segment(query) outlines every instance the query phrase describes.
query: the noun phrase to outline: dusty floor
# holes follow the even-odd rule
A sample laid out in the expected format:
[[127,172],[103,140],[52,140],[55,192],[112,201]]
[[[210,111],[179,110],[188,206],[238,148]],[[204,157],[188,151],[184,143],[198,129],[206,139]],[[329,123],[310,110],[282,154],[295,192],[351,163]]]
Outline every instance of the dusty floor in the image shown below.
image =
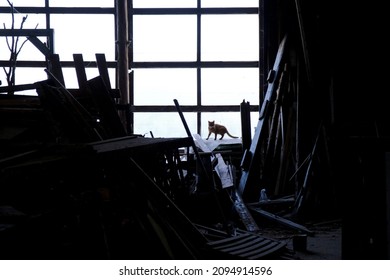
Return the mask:
[[337,220],[334,221],[323,222],[317,224],[307,225],[307,228],[313,232],[313,234],[309,235],[302,233],[280,226],[267,226],[261,229],[262,235],[279,240],[287,241],[287,248],[290,249],[292,259],[313,260],[342,260],[342,254],[341,244],[342,236],[342,231],[341,222]]

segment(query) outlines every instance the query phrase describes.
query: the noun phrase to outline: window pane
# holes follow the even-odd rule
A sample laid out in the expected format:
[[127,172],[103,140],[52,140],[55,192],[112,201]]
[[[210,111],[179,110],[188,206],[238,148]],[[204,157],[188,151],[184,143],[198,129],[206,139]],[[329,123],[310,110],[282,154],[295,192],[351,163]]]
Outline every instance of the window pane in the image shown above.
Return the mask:
[[[27,37],[14,37],[15,43],[17,42],[17,46],[16,50],[20,51],[17,58],[19,60],[39,60],[44,61],[45,59],[44,55],[29,41],[28,42]],[[37,28],[40,29],[45,28],[45,15],[30,14],[20,14],[16,13],[14,16],[14,23],[15,29],[20,29],[23,18],[27,15],[27,19],[25,21],[23,25],[23,29],[33,29]],[[0,60],[9,60],[10,52],[7,45],[6,37],[0,37]],[[12,18],[11,14],[1,14],[1,19],[0,23],[4,24],[6,29],[11,29],[12,22]],[[47,43],[46,37],[38,37],[42,43]],[[9,44],[12,44],[12,37],[7,37]]]
[[[201,127],[201,137],[205,140],[208,136],[208,121],[215,121],[215,123],[220,124],[225,126],[231,135],[235,136],[242,137],[241,132],[242,132],[241,123],[241,116],[239,112],[218,112],[216,113],[202,113],[201,120],[202,120]],[[259,117],[259,112],[250,112],[251,125],[250,123],[251,129],[251,137],[253,138],[255,131],[255,129],[258,123]],[[231,139],[227,134],[223,139]],[[214,139],[214,134],[212,134],[209,139]],[[218,134],[217,139],[218,139],[222,136]]]
[[259,36],[258,15],[202,15],[201,45],[201,53],[203,61],[257,61],[259,58]]
[[16,85],[21,84],[28,84],[47,79],[47,75],[43,68],[35,68],[17,67],[16,70],[15,77]]
[[98,53],[104,53],[108,61],[113,61],[115,58],[115,38],[114,15],[78,15],[52,15],[51,20],[51,26],[54,30],[54,52],[60,55],[60,60],[73,61],[73,53],[82,53],[85,61],[96,61],[95,54]]
[[204,7],[258,7],[259,3],[259,0],[201,0],[201,6]]
[[202,105],[239,105],[244,99],[252,105],[259,105],[259,72],[258,68],[208,68],[206,69],[202,69],[201,75],[202,79]]
[[157,0],[133,0],[133,7],[136,8],[187,8],[195,8],[197,5],[197,0],[184,0],[186,1],[180,0],[163,0],[165,1]]
[[134,16],[134,28],[133,32],[134,50],[134,61],[192,61],[196,60],[196,16],[190,15],[144,15],[140,16]]
[[[201,137],[205,139],[208,135],[208,121],[215,121],[216,124],[224,125],[227,129],[231,135],[236,136],[241,138],[241,121],[239,112],[219,112],[215,113],[202,113],[201,120],[202,120],[201,127]],[[227,135],[225,135],[224,139],[232,139]],[[214,134],[210,135],[210,139],[214,139]],[[218,134],[217,139],[218,139],[222,136]]]
[[[45,80],[47,79],[47,75],[43,68],[33,68],[17,67],[15,73],[15,83],[16,85],[27,84],[32,84],[36,82]],[[32,90],[28,90],[15,92],[15,94],[32,95],[37,95],[36,91],[37,90],[33,89]],[[6,76],[5,75],[4,71],[0,71],[0,81],[2,82],[1,86],[7,86]]]
[[[35,68],[17,67],[15,71],[15,85],[30,84],[32,84],[36,82],[46,80],[47,76],[45,70],[42,68]],[[37,91],[34,89],[30,90],[18,91],[14,94],[33,95],[37,95]],[[0,80],[2,81],[2,85],[0,86],[7,86],[7,81],[3,70],[0,75]]]
[[135,105],[174,105],[173,99],[177,99],[180,104],[191,105],[196,105],[196,69],[134,69],[134,89],[135,93],[134,102]]
[[[134,113],[134,134],[141,134],[150,137],[150,131],[152,132],[154,137],[187,137],[185,129],[178,113],[171,112],[167,113]],[[196,113],[183,113],[184,117],[189,128],[192,133],[196,133]]]
[[114,4],[115,0],[92,0],[94,1],[88,0],[65,0],[67,1],[61,0],[50,0],[48,4],[52,7],[114,7]]

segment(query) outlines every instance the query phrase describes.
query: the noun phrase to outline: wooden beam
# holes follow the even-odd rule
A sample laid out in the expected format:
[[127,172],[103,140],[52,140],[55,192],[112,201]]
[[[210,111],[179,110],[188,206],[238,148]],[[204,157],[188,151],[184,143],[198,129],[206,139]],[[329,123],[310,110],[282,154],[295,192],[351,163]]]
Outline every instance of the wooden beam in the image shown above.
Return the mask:
[[261,209],[261,208],[256,207],[252,206],[249,206],[249,208],[262,216],[279,223],[289,227],[292,228],[293,228],[311,235],[315,234],[314,233],[314,232],[308,229],[304,226],[296,223],[290,220],[284,218],[277,215]]
[[266,95],[264,101],[261,105],[261,109],[259,115],[259,119],[253,139],[250,148],[247,152],[247,158],[251,158],[248,168],[243,170],[241,176],[238,189],[239,192],[247,202],[259,201],[260,190],[261,186],[260,187],[257,181],[259,164],[260,162],[260,151],[262,148],[262,143],[265,138],[266,126],[269,117],[271,113],[271,108],[278,82],[282,67],[280,67],[283,61],[286,47],[287,34],[282,40],[279,46],[278,52],[274,63],[273,70],[271,70],[268,81],[269,82]]
[[0,87],[0,93],[9,92],[11,91],[14,92],[27,90],[36,89],[36,85],[34,84],[20,84],[22,85],[6,86]]
[[80,89],[84,89],[87,85],[87,78],[85,70],[84,62],[82,54],[73,54],[74,64],[75,62],[75,67],[78,83]]
[[250,104],[247,100],[247,103],[244,99],[243,101],[240,105],[241,121],[242,141],[243,151],[248,150],[249,150],[251,143],[252,136],[251,135],[251,127],[250,112],[251,112],[250,108]]
[[101,53],[96,53],[98,54],[95,54],[96,59],[99,72],[100,76],[101,76],[104,83],[108,91],[112,89],[108,71],[107,63],[106,61],[105,54]]
[[53,29],[0,29],[0,37],[4,36],[8,37],[13,36],[19,37],[17,36],[26,36],[24,37],[32,36],[36,36],[43,37],[52,36],[53,32]]
[[51,50],[35,36],[28,36],[27,39],[47,58],[53,53],[52,50]]
[[51,73],[61,85],[65,88],[65,83],[63,73],[62,71],[60,59],[58,54],[51,54],[49,57],[49,69],[47,73]]

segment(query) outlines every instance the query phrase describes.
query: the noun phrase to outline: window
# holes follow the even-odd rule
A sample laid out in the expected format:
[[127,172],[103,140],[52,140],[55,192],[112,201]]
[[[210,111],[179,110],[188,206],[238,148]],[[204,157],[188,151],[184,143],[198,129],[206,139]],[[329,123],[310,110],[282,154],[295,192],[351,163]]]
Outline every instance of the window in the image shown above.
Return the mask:
[[[260,60],[261,40],[259,26],[259,0],[128,0],[129,30],[129,69],[132,73],[130,92],[130,133],[143,134],[152,132],[155,136],[168,137],[184,136],[184,130],[173,100],[178,100],[192,133],[207,134],[207,120],[214,120],[228,126],[232,133],[240,134],[240,102],[250,102],[253,127],[257,122],[259,103],[262,88]],[[115,0],[65,0],[12,0],[16,10],[15,23],[17,27],[23,16],[28,15],[24,28],[32,29],[53,30],[52,39],[47,34],[36,36],[40,41],[50,47],[52,51],[60,56],[66,87],[77,89],[78,85],[73,60],[73,54],[82,54],[86,67],[87,80],[93,78],[99,74],[95,63],[95,54],[104,52],[109,66],[109,73],[112,86],[116,86],[116,51]],[[30,41],[26,41],[18,57],[18,65],[16,73],[16,84],[27,84],[45,79],[46,58]],[[4,36],[0,36],[0,67],[8,66],[9,54]],[[9,26],[11,17],[7,1],[3,0],[4,5],[0,6],[0,23]],[[1,71],[0,79],[5,86],[5,73]],[[30,94],[37,94],[33,89]]]
[[207,137],[207,120],[214,120],[228,126],[231,133],[241,137],[240,102],[250,102],[252,113],[252,122],[257,123],[260,91],[260,62],[259,0],[234,0],[168,1],[134,0],[130,12],[130,67],[134,74],[133,85],[133,100],[132,109],[134,134],[144,134],[155,128],[158,133],[151,132],[156,136],[173,137],[183,136],[184,128],[174,106],[173,99],[177,99],[182,109],[191,132],[200,134],[203,138]]

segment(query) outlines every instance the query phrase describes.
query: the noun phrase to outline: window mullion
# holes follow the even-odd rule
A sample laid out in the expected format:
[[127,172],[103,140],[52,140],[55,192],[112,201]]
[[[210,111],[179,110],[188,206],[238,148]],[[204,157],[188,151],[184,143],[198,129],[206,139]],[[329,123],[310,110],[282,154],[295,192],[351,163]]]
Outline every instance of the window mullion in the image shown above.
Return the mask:
[[[200,68],[201,62],[201,14],[200,10],[201,4],[201,0],[198,0],[197,3],[197,79],[197,105],[199,108],[202,104],[201,95],[202,97],[201,86],[201,66]],[[197,112],[197,133],[200,134],[201,132],[201,112]]]

